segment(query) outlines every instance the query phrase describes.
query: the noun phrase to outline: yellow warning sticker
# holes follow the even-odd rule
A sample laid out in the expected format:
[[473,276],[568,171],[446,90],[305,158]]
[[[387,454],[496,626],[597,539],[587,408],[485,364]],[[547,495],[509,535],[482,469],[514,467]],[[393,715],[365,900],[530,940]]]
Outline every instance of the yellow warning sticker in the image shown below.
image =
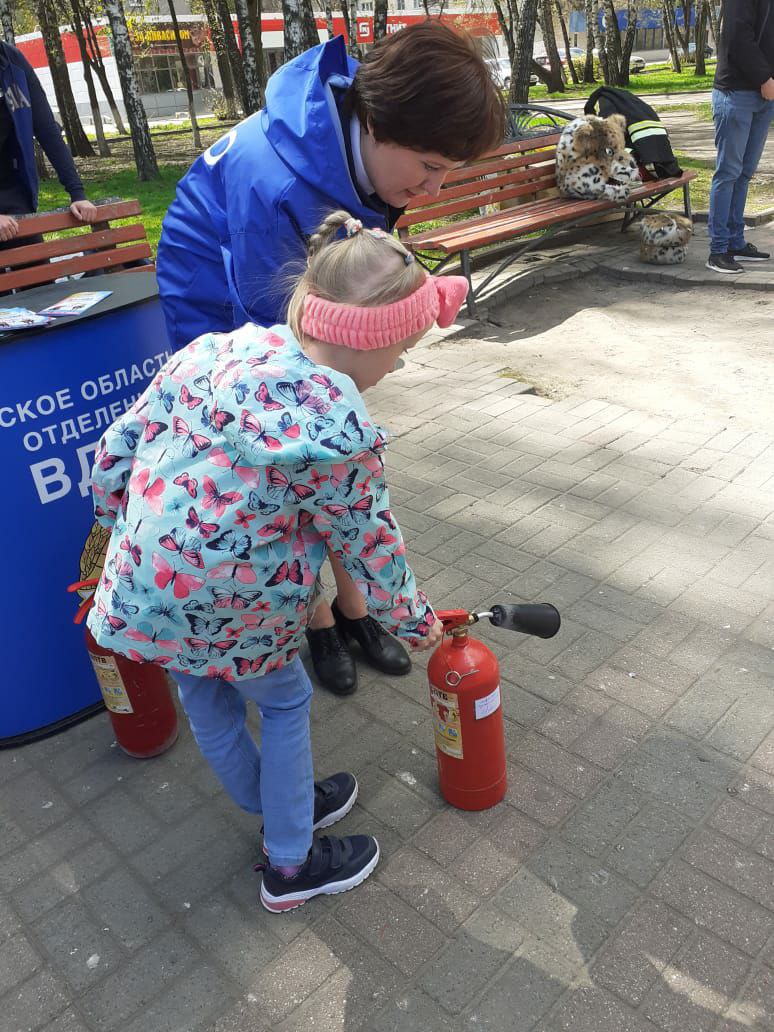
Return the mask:
[[431,700],[434,722],[434,730],[436,746],[442,752],[452,757],[463,758],[463,743],[457,694],[444,691],[431,684],[430,688]]
[[90,656],[106,707],[114,713],[129,714],[134,712],[131,703],[124,686],[116,660],[111,656],[100,656],[90,655]]

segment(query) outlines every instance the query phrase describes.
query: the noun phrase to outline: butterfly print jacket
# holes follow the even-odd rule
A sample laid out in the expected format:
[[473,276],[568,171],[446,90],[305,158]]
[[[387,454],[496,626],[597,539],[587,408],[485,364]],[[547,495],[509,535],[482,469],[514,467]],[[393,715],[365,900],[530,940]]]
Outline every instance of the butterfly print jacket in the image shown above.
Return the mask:
[[286,326],[266,330],[249,323],[231,334],[206,334],[172,356],[134,406],[105,432],[95,456],[92,485],[97,520],[113,532],[88,624],[99,644],[136,660],[150,660],[175,670],[238,681],[280,668],[297,654],[315,579],[330,548],[339,557],[366,598],[369,611],[389,631],[409,639],[425,635],[435,618],[407,563],[401,533],[392,516],[384,473],[385,433],[373,423],[351,378],[310,361]]

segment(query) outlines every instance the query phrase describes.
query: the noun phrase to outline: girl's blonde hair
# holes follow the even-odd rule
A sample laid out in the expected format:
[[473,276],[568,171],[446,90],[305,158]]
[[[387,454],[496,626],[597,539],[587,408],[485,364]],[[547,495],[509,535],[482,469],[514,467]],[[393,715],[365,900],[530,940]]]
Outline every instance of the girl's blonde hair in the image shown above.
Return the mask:
[[[307,268],[297,280],[289,303],[287,321],[297,340],[302,338],[301,325],[305,298],[309,293],[330,301],[362,307],[375,307],[401,300],[420,288],[426,274],[398,239],[385,232],[366,230],[345,210],[331,212],[309,239]],[[336,238],[341,229],[346,229],[349,235],[345,238]]]

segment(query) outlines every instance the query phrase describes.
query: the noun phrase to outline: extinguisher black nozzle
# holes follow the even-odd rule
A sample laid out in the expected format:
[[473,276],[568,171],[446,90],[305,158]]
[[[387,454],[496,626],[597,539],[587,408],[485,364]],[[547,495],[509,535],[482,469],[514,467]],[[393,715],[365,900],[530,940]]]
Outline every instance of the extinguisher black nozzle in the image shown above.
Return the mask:
[[553,605],[546,603],[536,604],[499,604],[491,606],[491,613],[490,622],[495,626],[546,639],[555,636],[561,627],[561,620],[559,612]]

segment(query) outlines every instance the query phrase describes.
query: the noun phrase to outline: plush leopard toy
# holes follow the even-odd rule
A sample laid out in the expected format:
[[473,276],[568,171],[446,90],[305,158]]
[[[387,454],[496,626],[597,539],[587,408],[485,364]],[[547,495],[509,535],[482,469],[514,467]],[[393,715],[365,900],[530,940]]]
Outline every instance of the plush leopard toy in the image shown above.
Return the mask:
[[663,213],[653,213],[644,216],[641,223],[640,260],[647,263],[662,265],[672,265],[684,262],[687,255],[687,246],[693,231],[692,221],[688,217]]
[[642,182],[636,163],[625,147],[625,120],[623,115],[615,114],[605,118],[582,116],[568,123],[562,131],[556,153],[556,178],[559,191],[563,196],[597,200],[625,201],[631,191]]

